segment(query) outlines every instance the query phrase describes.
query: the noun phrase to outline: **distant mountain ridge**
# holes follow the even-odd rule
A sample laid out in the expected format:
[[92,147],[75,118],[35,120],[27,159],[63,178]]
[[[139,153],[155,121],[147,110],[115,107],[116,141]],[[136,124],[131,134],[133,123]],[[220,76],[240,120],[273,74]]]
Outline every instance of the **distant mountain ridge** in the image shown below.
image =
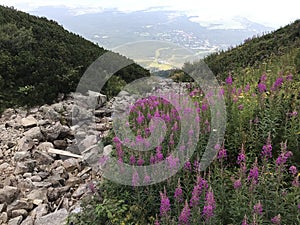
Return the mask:
[[[178,44],[195,50],[195,52],[204,47],[208,48],[212,51],[216,51],[216,49],[226,49],[231,46],[234,46],[241,43],[244,39],[274,29],[257,23],[252,22],[244,18],[237,17],[232,20],[241,25],[238,28],[226,27],[226,24],[210,24],[204,26],[199,23],[197,17],[189,16],[184,13],[160,8],[129,12],[125,13],[114,9],[75,15],[71,9],[62,7],[40,7],[32,13],[39,15],[43,15],[63,23],[66,28],[82,35],[88,39],[108,48],[112,48],[125,43],[134,41],[151,40],[169,41],[174,44]],[[178,33],[179,30],[190,36],[190,39],[184,39],[182,33]]]

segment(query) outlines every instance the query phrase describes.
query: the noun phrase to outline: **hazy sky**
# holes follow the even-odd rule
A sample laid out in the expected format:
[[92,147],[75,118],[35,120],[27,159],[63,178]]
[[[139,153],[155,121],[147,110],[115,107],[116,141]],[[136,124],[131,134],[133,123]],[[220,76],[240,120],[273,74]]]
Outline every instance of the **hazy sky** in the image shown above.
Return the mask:
[[223,19],[226,19],[237,16],[243,16],[253,21],[265,24],[276,28],[280,26],[283,26],[300,18],[300,0],[285,0],[283,1],[271,0],[209,0],[205,1],[201,0],[120,0],[30,0],[0,0],[0,4],[8,6],[13,6],[18,9],[28,12],[32,11],[41,6],[67,6],[79,12],[95,11],[103,9],[114,8],[124,11],[132,11],[146,9],[152,7],[159,7],[164,6],[168,9],[179,10],[186,12],[190,15],[197,15],[203,21],[211,21]]

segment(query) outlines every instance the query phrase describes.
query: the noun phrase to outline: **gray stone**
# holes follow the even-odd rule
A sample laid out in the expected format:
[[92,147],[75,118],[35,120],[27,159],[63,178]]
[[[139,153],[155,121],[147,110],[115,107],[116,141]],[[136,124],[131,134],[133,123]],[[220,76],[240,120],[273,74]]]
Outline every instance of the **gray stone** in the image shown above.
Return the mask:
[[61,225],[65,224],[68,216],[68,213],[66,209],[61,209],[57,211],[39,218],[37,218],[34,224],[37,225]]
[[37,162],[37,163],[41,165],[41,164],[44,165],[48,165],[52,163],[53,163],[54,159],[48,154],[46,152],[38,151],[40,150],[35,150],[32,155],[33,155],[33,157]]
[[6,212],[2,212],[0,215],[0,224],[6,224],[6,223],[8,220],[8,216]]
[[33,182],[33,185],[37,188],[46,188],[51,186],[52,184],[52,183],[45,181],[41,181],[43,182]]
[[61,132],[62,126],[60,122],[59,121],[54,124],[56,125],[48,125],[47,127],[43,127],[41,128],[42,132],[44,135],[47,141],[53,141],[58,138]]
[[0,213],[4,212],[6,210],[7,206],[8,205],[4,202],[5,203],[0,204]]
[[20,224],[23,225],[34,225],[34,221],[32,217],[33,216],[29,216]]
[[49,148],[54,148],[54,145],[50,142],[42,142],[44,143],[40,143],[37,147],[38,150],[45,152],[47,152]]
[[18,188],[10,186],[5,186],[4,188],[0,189],[0,202],[6,202],[8,204],[14,201],[18,196],[19,192]]
[[20,199],[15,201],[9,205],[8,204],[7,211],[9,213],[15,210],[22,209],[28,210],[28,211],[33,209],[33,204],[30,200],[26,199]]
[[[28,137],[25,137],[21,138],[21,139],[17,141],[17,144],[15,148],[16,151],[27,151],[32,149],[34,145],[34,143],[32,139]],[[30,136],[32,134],[28,134],[28,133],[26,134]]]
[[26,196],[28,200],[32,201],[34,203],[32,204],[38,205],[44,202],[45,203],[49,202],[48,201],[47,192],[48,190],[45,188],[41,188],[39,189],[35,189],[33,190]]
[[113,146],[112,145],[108,145],[104,147],[103,150],[103,155],[105,156],[109,156],[110,154],[113,150]]
[[17,216],[19,217],[16,217],[12,219],[9,220],[8,225],[20,225],[23,219],[23,217],[21,216]]
[[72,195],[72,197],[76,198],[80,198],[81,196],[87,192],[87,185],[85,184],[81,184],[74,192]]
[[21,162],[17,162],[16,167],[14,173],[14,174],[18,175],[19,174],[23,174],[27,172],[33,172],[34,169],[36,165],[36,161],[34,160],[27,160],[29,161]]
[[10,166],[9,164],[5,162],[5,163],[0,164],[0,173],[2,173],[7,170]]
[[74,171],[75,169],[79,169],[80,167],[78,159],[72,158],[68,158],[70,159],[66,159],[63,163],[63,166],[66,170],[68,172]]
[[68,145],[66,141],[64,140],[54,140],[53,143],[55,147],[55,148],[60,149],[65,149]]
[[33,139],[39,139],[37,140],[41,141],[45,138],[44,137],[42,133],[40,128],[39,127],[35,127],[33,128],[32,128],[29,130],[25,132],[24,133],[25,137]]
[[48,214],[48,205],[46,204],[42,204],[38,205],[31,213],[31,217],[32,216],[35,218],[39,218]]
[[36,175],[34,177],[33,175],[30,179],[33,181],[31,182],[38,182],[42,181],[42,178],[40,176]]
[[31,115],[25,118],[22,118],[21,121],[22,126],[26,128],[36,126],[37,124],[37,120]]
[[64,108],[62,103],[60,102],[58,103],[52,104],[51,106],[56,112],[61,113],[64,111]]
[[17,210],[12,210],[12,213],[11,211],[12,218],[18,217],[19,216],[23,216],[21,217],[26,218],[28,214],[27,210],[23,209],[15,209]]
[[30,152],[26,151],[18,151],[20,152],[15,152],[13,159],[17,162],[23,161],[27,159],[30,159],[31,157],[31,156]]

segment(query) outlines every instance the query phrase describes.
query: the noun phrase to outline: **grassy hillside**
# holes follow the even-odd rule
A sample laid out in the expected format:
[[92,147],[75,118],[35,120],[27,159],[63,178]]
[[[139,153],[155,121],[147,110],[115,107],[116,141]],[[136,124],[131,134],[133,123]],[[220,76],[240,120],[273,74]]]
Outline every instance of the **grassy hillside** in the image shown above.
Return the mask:
[[[95,44],[75,34],[68,32],[56,22],[45,18],[41,18],[10,8],[0,6],[0,100],[1,110],[7,107],[18,105],[33,105],[47,103],[53,101],[56,97],[58,93],[67,93],[75,90],[79,80],[88,66],[101,55],[107,51]],[[149,72],[135,64],[133,64],[115,73],[120,78],[114,78],[110,85],[119,85],[144,76],[149,76]],[[109,90],[113,87],[106,86],[105,91],[109,94],[115,94],[116,90]]]
[[[207,56],[204,60],[216,76],[222,79],[228,76],[228,73],[233,70],[236,70],[240,68],[251,67],[257,67],[264,61],[275,57],[284,55],[289,52],[296,49],[300,48],[300,20],[298,20],[293,23],[275,31],[271,33],[264,35],[260,37],[256,37],[247,39],[244,43],[234,48],[227,50],[229,51],[215,53]],[[300,59],[300,54],[298,54],[298,58]]]

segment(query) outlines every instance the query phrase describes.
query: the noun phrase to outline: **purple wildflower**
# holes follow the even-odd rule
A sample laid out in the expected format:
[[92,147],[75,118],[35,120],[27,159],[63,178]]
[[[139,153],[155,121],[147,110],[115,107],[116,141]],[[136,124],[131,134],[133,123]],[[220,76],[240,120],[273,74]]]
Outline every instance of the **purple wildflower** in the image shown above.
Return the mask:
[[231,75],[229,75],[226,79],[225,81],[227,83],[225,84],[232,85],[233,81]]
[[225,146],[222,146],[219,151],[218,154],[217,158],[220,160],[225,159],[223,158],[227,158],[227,150],[223,147]]
[[297,173],[297,168],[296,167],[292,165],[291,167],[290,165],[289,171],[292,175],[296,175]]
[[250,84],[247,84],[244,89],[244,92],[247,93],[250,89]]
[[292,156],[292,152],[290,151],[286,152],[282,152],[278,157],[276,160],[276,162],[277,166],[281,166],[285,164],[288,158],[290,158]]
[[242,186],[241,179],[239,179],[235,181],[234,184],[234,189],[238,189]]
[[238,110],[241,110],[239,111],[243,110],[244,107],[243,104],[241,104],[238,106]]
[[258,87],[258,91],[261,93],[266,91],[267,89],[266,90],[266,85],[263,83],[259,83],[257,87]]
[[241,165],[241,164],[246,162],[246,158],[244,146],[242,143],[242,147],[240,153],[238,155],[237,160],[237,164],[240,165]]
[[202,213],[206,221],[209,221],[214,215],[214,210],[216,207],[216,205],[213,192],[210,189],[206,194],[205,205],[203,209],[203,212]]
[[174,158],[172,154],[166,158],[167,161],[170,169],[173,170],[171,169],[176,169],[179,162],[179,158],[175,157]]
[[160,215],[162,216],[166,216],[170,210],[171,209],[170,206],[170,201],[168,197],[167,196],[166,191],[164,188],[164,193],[160,192],[161,201],[160,208]]
[[138,171],[135,171],[132,176],[132,186],[134,187],[138,185],[139,181],[139,176],[137,172]]
[[242,220],[242,225],[249,225],[247,222],[247,216],[245,214],[243,221]]
[[273,91],[282,86],[283,82],[284,81],[282,77],[278,77],[272,86],[272,89]]
[[131,155],[129,161],[130,159],[130,164],[133,165],[135,164],[136,160],[134,155]]
[[281,217],[279,213],[278,215],[272,218],[271,220],[272,224],[280,225],[281,223]]
[[177,202],[181,202],[183,201],[182,194],[183,196],[183,191],[180,184],[180,178],[178,181],[178,184],[175,191],[174,196],[174,197]]
[[179,223],[177,224],[182,225],[187,225],[189,224],[189,220],[191,213],[191,211],[188,204],[187,199],[185,202],[185,205],[179,217]]
[[143,183],[145,184],[149,184],[151,181],[151,177],[149,175],[145,175],[144,178]]
[[192,168],[191,163],[192,162],[188,161],[184,164],[184,169],[190,171],[191,171]]
[[261,155],[262,155],[263,158],[267,160],[272,157],[272,147],[270,133],[267,139],[266,143],[267,144],[263,146]]
[[260,200],[258,203],[254,205],[253,209],[255,214],[260,215],[262,215],[263,208],[262,207],[262,203],[261,205]]
[[265,82],[267,79],[267,75],[264,73],[263,73],[260,79],[261,82]]
[[293,75],[291,73],[286,76],[286,81],[292,81],[293,79]]
[[144,163],[145,161],[141,158],[143,157],[139,157],[138,162],[137,160],[137,164],[138,166],[142,166]]
[[200,196],[204,188],[207,189],[208,187],[207,181],[201,177],[199,175],[197,178],[197,181],[193,189],[192,196],[190,200],[190,206],[193,207],[197,206],[198,205],[200,200]]
[[257,184],[258,182],[259,173],[257,165],[257,157],[256,159],[253,166],[250,170],[248,176],[248,182],[252,181],[250,182],[253,184]]

